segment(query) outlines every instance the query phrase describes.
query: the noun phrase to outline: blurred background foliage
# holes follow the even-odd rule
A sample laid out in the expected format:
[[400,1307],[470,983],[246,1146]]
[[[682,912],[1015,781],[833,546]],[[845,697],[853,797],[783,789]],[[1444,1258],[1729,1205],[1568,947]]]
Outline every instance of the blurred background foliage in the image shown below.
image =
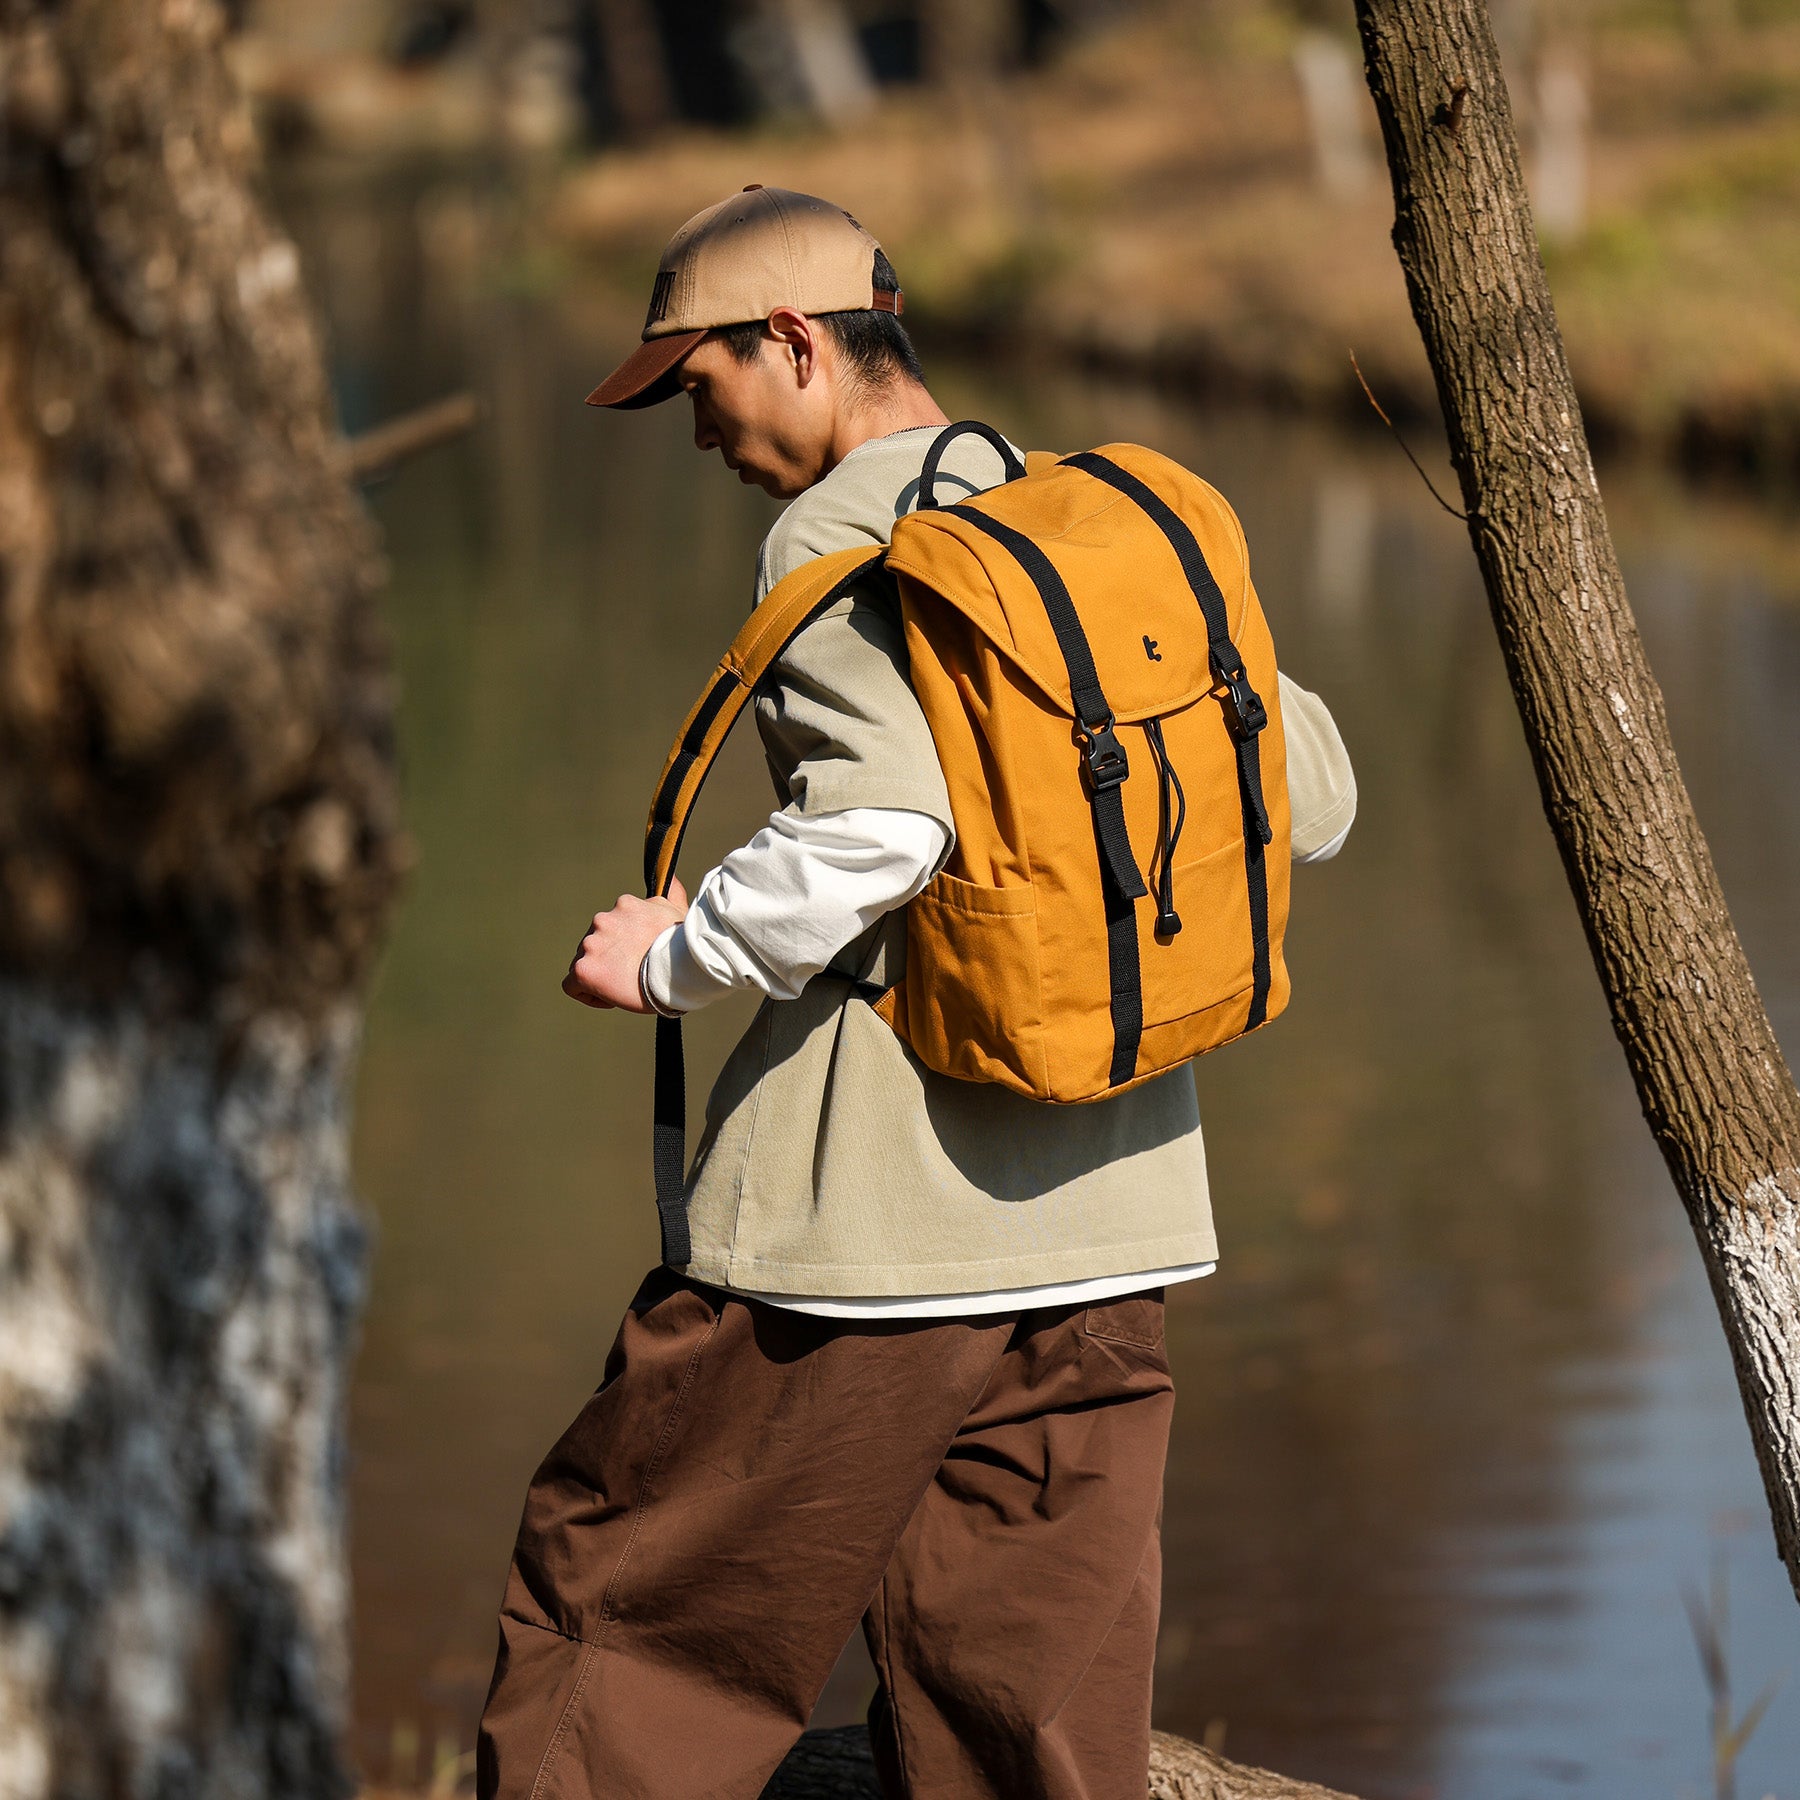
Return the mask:
[[[530,166],[528,248],[515,244],[510,277],[547,279],[576,260],[635,305],[670,223],[754,176],[830,194],[876,218],[927,335],[1153,375],[1191,390],[1340,408],[1362,405],[1346,356],[1352,346],[1391,411],[1433,413],[1429,383],[1386,236],[1389,203],[1376,130],[1342,0],[441,0],[241,0],[237,55],[276,154],[325,174],[336,162],[450,157]],[[1643,442],[1697,465],[1792,471],[1800,461],[1800,11],[1793,0],[1494,0],[1536,211],[1590,426],[1602,443]]]

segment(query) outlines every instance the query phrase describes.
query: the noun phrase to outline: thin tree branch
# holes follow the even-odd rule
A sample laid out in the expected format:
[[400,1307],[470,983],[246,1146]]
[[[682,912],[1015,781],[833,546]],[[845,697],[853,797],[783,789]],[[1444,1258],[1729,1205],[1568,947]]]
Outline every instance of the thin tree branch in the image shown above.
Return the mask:
[[1349,353],[1353,369],[1370,405],[1385,424],[1437,503],[1453,517],[1465,523],[1469,523],[1469,515],[1451,504],[1443,497],[1371,390],[1352,349]]

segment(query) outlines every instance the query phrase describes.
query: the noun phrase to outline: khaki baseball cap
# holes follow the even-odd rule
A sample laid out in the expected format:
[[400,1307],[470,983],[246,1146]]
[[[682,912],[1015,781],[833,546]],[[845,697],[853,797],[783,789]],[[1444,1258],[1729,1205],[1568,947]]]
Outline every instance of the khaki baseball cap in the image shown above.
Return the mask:
[[619,408],[643,408],[671,397],[678,391],[673,372],[682,359],[714,328],[765,319],[780,306],[810,315],[858,309],[901,313],[902,296],[873,290],[873,265],[879,244],[853,217],[828,201],[789,190],[754,184],[693,216],[670,240],[662,255],[640,344],[587,398],[587,404]]

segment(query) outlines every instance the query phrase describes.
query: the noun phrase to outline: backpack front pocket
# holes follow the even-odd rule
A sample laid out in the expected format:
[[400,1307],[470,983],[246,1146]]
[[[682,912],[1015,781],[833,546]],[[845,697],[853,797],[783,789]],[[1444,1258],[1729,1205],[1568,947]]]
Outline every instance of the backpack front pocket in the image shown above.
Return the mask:
[[1170,1023],[1235,1002],[1249,991],[1253,980],[1253,945],[1242,843],[1232,843],[1175,867],[1172,873],[1173,900],[1184,926],[1172,939],[1156,935],[1154,901],[1138,902],[1145,1027]]
[[905,994],[905,1037],[929,1068],[964,1079],[995,1082],[1032,1097],[1047,1097],[1038,922],[1034,891],[1030,886],[987,887],[942,872],[910,903]]

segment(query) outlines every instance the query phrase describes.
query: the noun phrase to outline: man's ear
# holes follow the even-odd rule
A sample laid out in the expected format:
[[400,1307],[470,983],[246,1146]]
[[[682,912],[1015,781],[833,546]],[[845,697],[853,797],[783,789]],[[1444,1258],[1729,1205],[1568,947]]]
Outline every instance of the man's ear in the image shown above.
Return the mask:
[[819,371],[819,337],[814,321],[794,308],[780,307],[768,317],[767,330],[778,347],[778,352],[788,359],[800,387],[809,386]]

